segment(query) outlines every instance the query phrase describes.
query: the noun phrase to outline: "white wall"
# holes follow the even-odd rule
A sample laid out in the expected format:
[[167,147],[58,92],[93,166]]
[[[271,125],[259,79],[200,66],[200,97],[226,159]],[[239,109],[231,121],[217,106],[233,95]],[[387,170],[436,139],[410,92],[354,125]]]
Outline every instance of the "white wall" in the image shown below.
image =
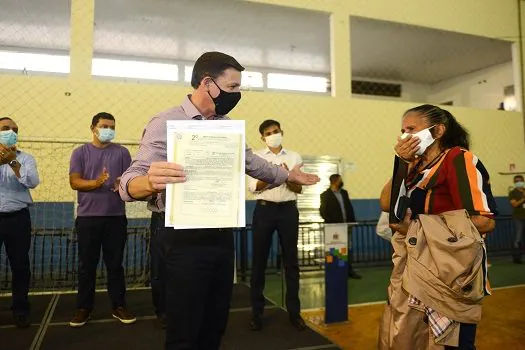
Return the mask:
[[503,90],[505,86],[513,85],[513,67],[511,62],[505,64],[492,67],[448,80],[432,85],[426,101],[435,104],[442,103],[448,101],[453,101],[454,106],[459,106],[484,109],[498,109],[500,103],[504,101],[504,97]]

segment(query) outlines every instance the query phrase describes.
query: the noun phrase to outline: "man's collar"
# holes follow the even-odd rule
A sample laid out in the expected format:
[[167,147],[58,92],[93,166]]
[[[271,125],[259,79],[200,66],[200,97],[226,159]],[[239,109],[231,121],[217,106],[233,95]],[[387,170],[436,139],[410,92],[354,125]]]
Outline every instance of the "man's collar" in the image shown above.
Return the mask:
[[[278,155],[284,155],[288,154],[288,152],[283,146],[279,153],[276,154]],[[265,153],[266,154],[268,154],[273,153],[268,146],[267,148],[266,146]]]
[[191,95],[187,95],[186,97],[181,104],[181,106],[187,118],[188,119],[211,120],[222,120],[224,119],[229,120],[230,118],[226,115],[217,115],[207,118],[204,117],[198,110],[191,100]]
[[184,99],[181,105],[182,108],[184,112],[187,117],[187,119],[193,119],[194,117],[201,116],[202,118],[202,115],[191,101],[190,96],[191,98],[191,95],[187,95]]

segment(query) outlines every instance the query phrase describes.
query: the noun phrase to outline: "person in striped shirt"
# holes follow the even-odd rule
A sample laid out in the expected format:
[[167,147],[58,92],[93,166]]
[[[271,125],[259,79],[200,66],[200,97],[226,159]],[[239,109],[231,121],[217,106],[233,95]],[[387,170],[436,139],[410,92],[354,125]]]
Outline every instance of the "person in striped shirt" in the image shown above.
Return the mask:
[[[439,214],[449,211],[464,209],[468,212],[474,225],[481,234],[492,231],[495,226],[494,216],[497,212],[496,202],[492,194],[489,173],[482,163],[469,149],[469,134],[450,112],[433,105],[421,105],[407,111],[403,116],[401,134],[395,147],[396,155],[393,179],[384,187],[381,200],[382,210],[390,212],[390,226],[394,233],[406,234],[411,220],[417,218],[417,214]],[[459,349],[475,349],[476,325],[460,323]]]

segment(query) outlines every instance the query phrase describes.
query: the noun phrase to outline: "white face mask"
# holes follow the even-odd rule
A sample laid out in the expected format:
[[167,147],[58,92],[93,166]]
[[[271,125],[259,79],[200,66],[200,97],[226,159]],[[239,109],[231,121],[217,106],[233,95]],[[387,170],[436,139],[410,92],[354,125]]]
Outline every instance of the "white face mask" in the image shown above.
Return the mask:
[[278,134],[274,134],[265,137],[265,141],[268,147],[275,148],[281,146],[282,140],[282,134],[280,133],[276,133]]
[[[432,135],[430,131],[435,125],[430,127],[413,134],[412,133],[412,137],[418,137],[421,141],[419,145],[419,150],[415,154],[421,156],[426,150],[429,146],[433,144],[435,140]],[[405,133],[401,135],[401,139],[408,137],[409,133]]]

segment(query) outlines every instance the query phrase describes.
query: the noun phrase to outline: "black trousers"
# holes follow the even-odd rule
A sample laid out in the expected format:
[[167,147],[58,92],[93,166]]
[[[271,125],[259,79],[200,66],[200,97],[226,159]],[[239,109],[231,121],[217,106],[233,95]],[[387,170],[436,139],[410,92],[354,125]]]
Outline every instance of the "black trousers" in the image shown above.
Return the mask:
[[170,350],[218,350],[227,325],[233,284],[234,252],[233,234],[231,229],[181,230],[175,230],[171,228],[162,228],[161,238],[163,242],[163,256],[165,264],[166,302],[166,311],[167,327],[165,349]]
[[462,350],[474,350],[476,349],[475,345],[475,341],[477,325],[475,324],[471,324],[461,323],[460,326],[459,343],[459,347],[450,347],[448,346],[444,348],[447,350],[455,350],[453,349]]
[[348,243],[347,247],[348,257],[348,267],[349,267],[348,271],[349,273],[353,273],[354,272],[352,264],[352,258],[353,260],[352,253],[352,231],[353,227],[349,226],[348,225],[347,231],[347,235]]
[[27,208],[19,211],[8,213],[0,213],[0,248],[4,243],[12,274],[12,309],[15,314],[28,314],[30,307],[28,299],[29,286],[31,273],[30,271],[29,252],[31,241],[31,222],[29,210]]
[[96,277],[96,271],[102,248],[103,258],[107,271],[108,294],[112,303],[113,308],[125,306],[125,295],[126,291],[124,271],[122,266],[124,250],[127,238],[127,220],[125,216],[110,216],[106,217],[77,217],[76,224],[79,258],[77,308],[82,309],[92,310],[94,305]]
[[164,273],[165,275],[164,267],[165,269],[162,253],[162,243],[161,236],[164,225],[164,217],[159,213],[152,212],[150,227],[150,278],[152,295],[152,299],[156,315],[161,316],[165,315],[165,280]]
[[270,251],[274,231],[277,231],[282,252],[282,260],[285,272],[286,292],[286,307],[291,317],[298,317],[300,312],[299,287],[299,280],[298,251],[297,247],[298,239],[298,229],[299,215],[295,201],[280,203],[275,203],[263,201],[258,201],[254,213],[252,229],[253,229],[253,254],[252,273],[250,282],[251,288],[251,294],[252,312],[254,316],[260,316],[264,313],[265,299],[263,293],[265,286],[265,272],[267,265],[268,256]]

